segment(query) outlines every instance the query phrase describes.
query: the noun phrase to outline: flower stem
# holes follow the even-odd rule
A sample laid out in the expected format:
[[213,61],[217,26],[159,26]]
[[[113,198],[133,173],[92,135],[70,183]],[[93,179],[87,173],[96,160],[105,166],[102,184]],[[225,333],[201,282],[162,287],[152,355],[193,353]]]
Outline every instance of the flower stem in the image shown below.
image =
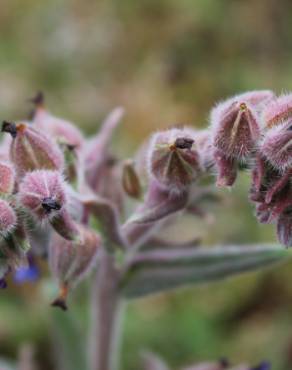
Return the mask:
[[118,370],[119,341],[122,307],[123,305],[117,289],[119,275],[114,263],[114,257],[103,251],[99,263],[98,268],[91,292],[92,314],[92,318],[90,322],[91,327],[91,331],[89,347],[89,370]]

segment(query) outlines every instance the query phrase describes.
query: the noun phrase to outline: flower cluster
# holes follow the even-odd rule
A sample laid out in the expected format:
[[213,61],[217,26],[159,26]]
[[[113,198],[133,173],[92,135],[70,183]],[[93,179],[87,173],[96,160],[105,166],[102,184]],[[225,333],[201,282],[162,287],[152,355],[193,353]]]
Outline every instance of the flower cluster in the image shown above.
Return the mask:
[[[218,186],[233,186],[239,170],[248,168],[252,174],[250,198],[255,204],[258,220],[262,222],[276,222],[279,240],[286,246],[292,246],[292,191],[290,179],[292,160],[292,95],[276,96],[270,91],[254,91],[235,96],[217,105],[211,112],[210,127],[204,130],[196,130],[190,127],[175,127],[154,134],[141,148],[133,160],[119,160],[110,149],[110,141],[123,115],[123,108],[116,108],[110,113],[95,136],[87,140],[73,123],[54,116],[47,110],[42,93],[33,99],[34,109],[31,120],[18,122],[4,121],[2,126],[3,138],[0,147],[0,219],[1,287],[6,286],[5,277],[14,271],[15,281],[32,280],[40,274],[34,262],[40,257],[48,258],[52,273],[59,283],[61,291],[53,304],[65,309],[68,291],[90,271],[98,262],[101,251],[112,253],[119,250],[130,255],[141,249],[150,241],[156,245],[164,245],[156,233],[174,220],[176,215],[184,212],[201,217],[205,217],[203,202],[217,200],[210,188],[201,184],[204,177],[216,174]],[[128,258],[124,258],[124,264],[118,272],[122,275],[130,264]],[[134,201],[134,209],[128,214],[127,196]],[[98,223],[98,228],[90,226]]]

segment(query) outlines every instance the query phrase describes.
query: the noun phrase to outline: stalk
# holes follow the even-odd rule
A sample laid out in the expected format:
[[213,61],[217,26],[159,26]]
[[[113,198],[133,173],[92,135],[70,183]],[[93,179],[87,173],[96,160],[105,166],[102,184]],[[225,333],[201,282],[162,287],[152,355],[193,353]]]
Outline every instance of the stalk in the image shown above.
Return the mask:
[[91,297],[92,317],[90,321],[91,331],[89,347],[89,370],[118,370],[119,357],[119,346],[120,328],[123,303],[118,291],[118,281],[119,275],[114,263],[114,257],[103,251],[100,259],[99,264],[91,292]]

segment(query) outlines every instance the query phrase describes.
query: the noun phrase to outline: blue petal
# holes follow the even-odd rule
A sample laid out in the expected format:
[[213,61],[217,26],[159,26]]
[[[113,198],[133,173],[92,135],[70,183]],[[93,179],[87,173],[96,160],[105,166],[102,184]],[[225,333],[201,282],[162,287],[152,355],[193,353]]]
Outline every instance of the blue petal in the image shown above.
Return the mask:
[[17,269],[14,275],[14,281],[17,283],[32,282],[36,281],[39,277],[39,271],[37,267],[35,266],[31,266],[27,267],[21,267]]

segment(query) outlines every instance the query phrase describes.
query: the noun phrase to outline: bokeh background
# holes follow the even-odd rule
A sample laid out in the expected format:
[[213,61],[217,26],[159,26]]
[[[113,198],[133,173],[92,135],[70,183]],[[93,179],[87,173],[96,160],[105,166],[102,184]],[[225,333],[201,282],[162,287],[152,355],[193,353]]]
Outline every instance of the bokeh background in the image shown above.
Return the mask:
[[[18,119],[26,117],[30,109],[28,99],[39,89],[45,92],[48,105],[53,113],[76,122],[87,134],[96,132],[102,120],[113,107],[120,105],[126,107],[126,116],[115,138],[115,151],[124,158],[131,156],[152,131],[178,123],[204,127],[208,124],[208,112],[214,103],[232,94],[251,89],[272,89],[279,93],[292,89],[292,2],[288,0],[102,0],[95,1],[76,0],[0,0],[0,117],[4,119]],[[122,358],[124,370],[140,369],[139,356],[142,349],[149,349],[163,356],[173,368],[197,361],[227,357],[234,363],[242,361],[256,363],[263,359],[270,360],[275,370],[292,369],[292,265],[288,264],[272,270],[247,275],[226,281],[166,294],[130,303],[126,313]],[[22,345],[29,343],[34,346],[36,357],[42,370],[54,369],[53,358],[60,334],[65,336],[69,348],[61,348],[79,362],[78,348],[70,347],[70,341],[74,335],[66,325],[63,313],[54,312],[47,304],[46,291],[52,288],[48,280],[41,283],[16,286],[11,282],[10,290],[0,292],[0,356],[14,362]],[[254,211],[247,199],[249,179],[247,174],[242,174],[232,192],[220,191],[225,205],[214,208],[214,224],[203,227],[199,220],[187,220],[175,230],[189,230],[200,235],[205,244],[228,243],[245,243],[275,240],[273,227],[258,225],[254,216]],[[84,303],[86,283],[77,290],[71,312],[81,329],[80,345],[85,343],[85,330],[88,325],[88,307]]]

